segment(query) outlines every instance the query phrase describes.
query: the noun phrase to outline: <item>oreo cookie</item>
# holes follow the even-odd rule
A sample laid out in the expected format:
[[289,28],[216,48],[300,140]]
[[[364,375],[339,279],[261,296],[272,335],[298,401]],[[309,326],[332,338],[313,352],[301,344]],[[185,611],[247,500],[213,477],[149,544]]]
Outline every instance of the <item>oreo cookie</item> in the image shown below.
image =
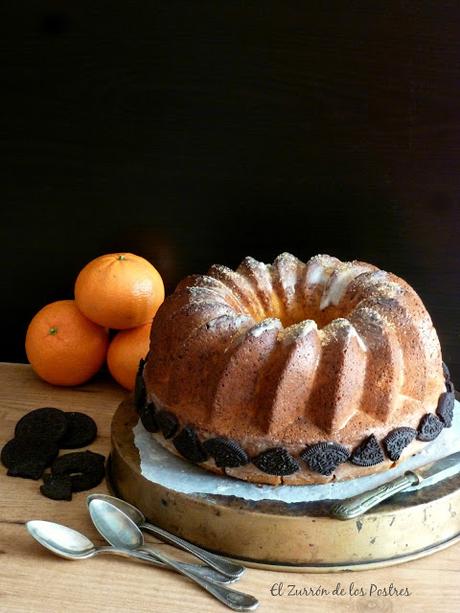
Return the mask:
[[408,427],[400,427],[393,430],[382,440],[388,457],[393,461],[398,461],[404,448],[412,442],[418,433],[415,429]]
[[214,458],[216,466],[222,468],[233,468],[246,465],[249,463],[249,459],[246,453],[234,440],[221,437],[209,439],[203,442],[203,446],[207,453]]
[[201,444],[194,429],[186,425],[172,441],[178,452],[184,457],[192,462],[199,463],[206,461],[209,456],[208,454]]
[[446,388],[447,392],[452,393],[455,397],[455,390],[453,382],[449,380],[450,381],[446,381]]
[[12,439],[5,444],[1,452],[1,460],[3,464],[7,469],[7,475],[17,477],[26,478],[37,480],[41,477],[46,467],[49,466],[58,455],[59,450],[55,442],[46,438],[40,438],[27,436],[23,435],[22,437]]
[[417,439],[424,442],[428,442],[434,440],[439,434],[443,428],[443,423],[435,414],[429,413],[422,417],[418,427],[417,434]]
[[447,392],[440,395],[436,412],[437,415],[443,423],[446,428],[451,427],[452,423],[454,407],[455,399],[454,393],[450,392]]
[[154,403],[150,403],[139,410],[139,415],[142,423],[145,429],[149,432],[159,432],[159,426],[155,415],[156,409]]
[[142,358],[139,363],[138,369],[136,374],[134,392],[134,400],[135,406],[138,412],[139,412],[145,407],[147,398],[146,397],[146,390],[144,381],[143,376],[143,372],[146,361]]
[[350,457],[350,462],[356,465],[366,467],[378,464],[384,461],[385,457],[382,449],[374,434],[372,434],[354,449]]
[[46,467],[46,463],[39,459],[28,456],[24,456],[19,461],[14,463],[7,471],[7,476],[36,480],[40,479]]
[[325,476],[331,475],[339,464],[347,461],[350,455],[349,451],[341,445],[334,442],[319,442],[309,446],[301,453],[300,458],[307,463],[308,467],[313,471]]
[[93,442],[97,436],[97,427],[95,421],[89,416],[80,412],[65,412],[65,416],[67,423],[67,429],[63,437],[59,442],[59,447],[62,449],[74,449],[83,447]]
[[176,433],[178,429],[179,425],[178,419],[174,414],[169,411],[165,410],[160,410],[156,412],[156,419],[157,423],[163,434],[166,439],[172,438]]
[[48,407],[43,407],[31,411],[22,417],[17,423],[15,429],[15,438],[25,437],[46,438],[51,441],[58,442],[63,438],[67,431],[68,425],[64,411],[56,408]]
[[44,475],[44,484],[40,486],[40,492],[47,497],[54,500],[65,500],[70,501],[72,498],[72,481],[70,476],[54,476],[50,474]]
[[70,477],[72,485],[72,491],[76,492],[90,489],[100,484],[105,476],[105,459],[103,455],[89,451],[75,452],[66,454],[59,457],[54,461],[51,467],[51,473],[53,477],[64,476]]
[[267,450],[252,459],[253,464],[262,471],[268,474],[279,476],[285,476],[293,474],[299,470],[299,465],[295,459],[289,454],[285,448],[281,447],[275,447]]

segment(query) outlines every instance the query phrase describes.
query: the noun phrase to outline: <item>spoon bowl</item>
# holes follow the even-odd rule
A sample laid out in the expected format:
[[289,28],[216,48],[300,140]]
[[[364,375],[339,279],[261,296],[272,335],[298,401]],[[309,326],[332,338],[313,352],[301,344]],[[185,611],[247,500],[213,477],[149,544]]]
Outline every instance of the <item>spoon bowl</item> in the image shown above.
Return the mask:
[[135,550],[144,546],[144,540],[143,535],[137,524],[126,514],[114,505],[106,501],[99,499],[95,499],[90,502],[89,507],[91,518],[97,530],[111,545],[131,550]]
[[69,559],[85,559],[96,554],[97,550],[94,544],[84,535],[66,526],[47,521],[39,520],[33,520],[26,523],[26,527],[31,536],[43,546],[59,556]]

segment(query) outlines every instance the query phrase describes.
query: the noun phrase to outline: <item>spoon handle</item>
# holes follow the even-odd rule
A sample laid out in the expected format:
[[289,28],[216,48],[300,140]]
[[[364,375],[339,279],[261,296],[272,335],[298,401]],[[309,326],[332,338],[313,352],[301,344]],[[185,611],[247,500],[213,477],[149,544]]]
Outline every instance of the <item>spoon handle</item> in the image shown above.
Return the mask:
[[249,594],[230,589],[219,583],[204,579],[193,571],[188,568],[184,568],[184,566],[163,553],[152,548],[148,552],[166,565],[171,567],[180,573],[184,575],[202,587],[209,593],[225,605],[236,611],[248,611],[256,609],[260,603],[256,598]]
[[[157,567],[164,568],[171,568],[161,561],[153,554],[148,553],[147,547],[142,550],[132,550],[117,548],[111,546],[106,547],[101,547],[97,548],[97,553],[101,553],[114,554],[141,560],[149,563]],[[234,582],[235,580],[225,576],[204,565],[191,564],[183,562],[177,562],[178,565],[193,573],[195,573],[206,581],[212,581],[226,584]]]
[[214,554],[203,549],[150,523],[144,522],[141,527],[157,536],[162,540],[178,547],[192,554],[212,568],[228,577],[236,579],[240,577],[246,569],[221,556]]

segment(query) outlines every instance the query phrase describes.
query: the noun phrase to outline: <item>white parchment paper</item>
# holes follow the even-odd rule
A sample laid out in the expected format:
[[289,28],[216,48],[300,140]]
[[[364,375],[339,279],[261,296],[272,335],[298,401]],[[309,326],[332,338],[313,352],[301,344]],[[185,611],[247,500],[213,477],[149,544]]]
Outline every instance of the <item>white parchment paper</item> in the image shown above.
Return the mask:
[[[172,454],[152,438],[139,421],[133,430],[135,437],[135,442],[140,454],[142,475],[147,479],[170,489],[184,493],[227,495],[233,495],[247,500],[258,501],[266,499],[291,503],[330,499],[340,499],[359,494],[403,474],[405,470],[416,468],[460,450],[460,403],[455,401],[454,418],[451,428],[445,428],[437,438],[421,452],[388,471],[347,481],[318,485],[292,486],[283,485],[277,486],[251,484],[229,477],[215,475]],[[460,467],[455,467],[450,474],[460,473]]]

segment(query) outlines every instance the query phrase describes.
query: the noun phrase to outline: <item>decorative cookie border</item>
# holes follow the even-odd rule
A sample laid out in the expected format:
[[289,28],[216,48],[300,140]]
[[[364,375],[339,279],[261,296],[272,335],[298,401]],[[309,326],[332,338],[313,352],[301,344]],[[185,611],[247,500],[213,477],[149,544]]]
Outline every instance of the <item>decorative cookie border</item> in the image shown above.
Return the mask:
[[199,464],[213,458],[218,468],[235,468],[245,466],[251,463],[264,473],[277,476],[286,476],[294,474],[300,470],[303,462],[311,471],[329,477],[341,463],[347,462],[362,467],[374,466],[385,461],[386,457],[395,462],[399,459],[403,450],[415,439],[424,442],[433,441],[443,429],[451,427],[455,400],[454,388],[447,366],[443,363],[446,391],[440,394],[436,413],[426,413],[421,419],[417,428],[399,427],[392,430],[379,442],[373,433],[367,437],[351,451],[342,445],[331,441],[322,441],[308,446],[295,458],[283,447],[272,447],[252,457],[233,439],[222,437],[214,437],[201,441],[193,427],[189,425],[180,428],[179,420],[173,412],[156,407],[153,402],[148,403],[143,374],[145,360],[141,360],[136,377],[134,396],[135,405],[142,422],[147,431],[155,433],[161,431],[165,439],[171,439],[177,451],[189,461]]

